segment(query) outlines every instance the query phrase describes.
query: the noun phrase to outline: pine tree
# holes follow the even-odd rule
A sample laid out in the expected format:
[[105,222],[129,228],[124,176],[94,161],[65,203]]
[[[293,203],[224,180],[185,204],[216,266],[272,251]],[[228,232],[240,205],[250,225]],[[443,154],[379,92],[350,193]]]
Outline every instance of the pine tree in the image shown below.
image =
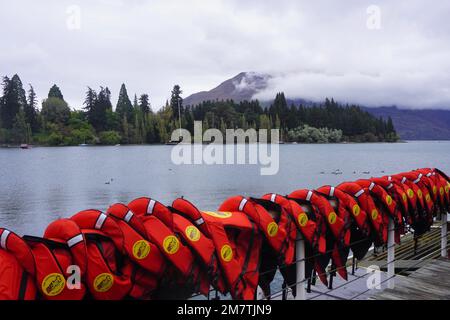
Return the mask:
[[171,95],[170,105],[172,110],[172,114],[174,119],[178,119],[179,115],[183,115],[184,112],[183,107],[183,100],[181,96],[182,92],[179,85],[175,85],[172,90]]
[[3,78],[3,95],[1,101],[1,117],[3,128],[12,129],[16,116],[20,110],[24,110],[27,104],[26,97],[26,93],[23,88],[22,83],[18,75],[16,73],[10,80],[7,76]]
[[60,89],[55,83],[50,89],[48,94],[48,98],[57,98],[63,100],[64,100],[64,98]]
[[29,85],[28,96],[28,100],[26,105],[25,106],[25,117],[26,121],[30,126],[32,132],[36,132],[38,130],[37,111],[37,97],[33,87],[30,83]]
[[133,106],[128,96],[127,91],[125,84],[122,84],[119,94],[118,101],[116,107],[116,112],[121,120],[124,116],[126,117],[128,122],[132,121],[133,119]]
[[15,117],[12,128],[12,131],[13,141],[18,144],[23,143],[30,143],[31,138],[30,127],[26,120],[25,114],[23,110],[21,108]]
[[139,99],[139,108],[143,115],[145,115],[151,112],[151,107],[149,102],[149,98],[148,94],[142,94]]

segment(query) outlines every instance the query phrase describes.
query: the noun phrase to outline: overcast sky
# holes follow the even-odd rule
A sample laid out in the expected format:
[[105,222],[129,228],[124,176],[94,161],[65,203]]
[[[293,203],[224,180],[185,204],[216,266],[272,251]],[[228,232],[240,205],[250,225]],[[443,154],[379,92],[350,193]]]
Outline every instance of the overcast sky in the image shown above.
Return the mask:
[[158,109],[167,99],[174,84],[180,84],[185,96],[201,90],[208,90],[242,71],[253,71],[275,75],[268,90],[257,96],[262,99],[274,97],[276,91],[285,91],[288,96],[319,100],[327,96],[346,102],[355,102],[367,105],[395,105],[419,108],[450,108],[450,1],[355,1],[246,0],[242,1],[227,0],[138,0],[40,1],[0,0],[0,76],[19,74],[24,84],[33,83],[40,99],[44,98],[53,82],[58,84],[71,107],[81,107],[87,85],[97,89],[101,85],[109,87],[113,93],[113,105],[117,100],[117,94],[122,82],[126,83],[130,97],[135,93],[149,93],[154,110]]

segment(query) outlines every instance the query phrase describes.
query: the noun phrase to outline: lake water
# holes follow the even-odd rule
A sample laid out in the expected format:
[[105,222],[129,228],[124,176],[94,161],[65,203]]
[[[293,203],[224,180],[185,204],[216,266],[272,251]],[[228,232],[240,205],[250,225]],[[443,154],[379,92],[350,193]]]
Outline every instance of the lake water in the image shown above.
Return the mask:
[[[391,144],[366,144],[280,145],[280,168],[278,174],[271,176],[261,176],[259,165],[174,165],[171,161],[171,146],[66,147],[48,148],[40,147],[27,150],[15,149],[0,149],[0,227],[6,227],[20,234],[42,235],[45,228],[54,219],[71,216],[80,210],[94,208],[104,210],[115,202],[127,203],[137,197],[149,196],[169,205],[173,199],[183,196],[203,209],[215,210],[227,197],[239,194],[251,196],[260,196],[269,192],[285,194],[300,188],[314,188],[326,184],[334,185],[344,181],[399,172],[421,167],[437,167],[450,174],[450,142],[437,142],[414,142]],[[344,174],[338,175],[330,173],[338,168]]]

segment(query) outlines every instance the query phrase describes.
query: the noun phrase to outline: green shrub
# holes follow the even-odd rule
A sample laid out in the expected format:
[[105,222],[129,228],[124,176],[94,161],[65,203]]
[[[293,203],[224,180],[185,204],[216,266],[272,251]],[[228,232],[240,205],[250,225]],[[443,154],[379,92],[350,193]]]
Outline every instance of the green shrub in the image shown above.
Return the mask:
[[116,131],[104,131],[99,134],[100,142],[100,144],[107,145],[112,145],[119,144],[121,141],[121,135]]

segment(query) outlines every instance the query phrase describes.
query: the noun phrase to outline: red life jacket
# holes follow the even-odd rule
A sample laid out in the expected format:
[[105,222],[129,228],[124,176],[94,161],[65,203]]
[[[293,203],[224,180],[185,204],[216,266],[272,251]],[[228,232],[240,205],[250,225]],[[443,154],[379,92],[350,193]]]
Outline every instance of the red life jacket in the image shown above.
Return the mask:
[[[314,257],[314,268],[320,279],[326,286],[328,284],[326,268],[331,260],[340,269],[344,269],[341,260],[335,251],[337,250],[336,245],[337,242],[343,243],[342,235],[344,223],[342,219],[334,212],[334,210],[328,201],[317,193],[306,189],[295,191],[288,195],[289,198],[295,200],[300,205],[305,204],[310,205],[313,211],[311,214],[311,218],[316,222],[320,229],[321,237],[324,237],[326,243],[324,253],[310,252]],[[335,226],[333,230],[330,226],[336,225],[334,224],[338,224],[337,229]],[[327,231],[330,231],[331,236],[327,236]],[[335,237],[338,233],[339,237]]]
[[303,209],[296,201],[286,198],[289,203],[287,203],[284,201],[280,201],[278,197],[285,198],[278,195],[277,194],[276,201],[279,201],[279,204],[284,207],[289,214],[306,241],[312,247],[314,251],[322,253],[326,252],[326,240],[324,236],[318,231],[320,231],[315,221],[309,218],[307,214]]
[[363,188],[359,185],[353,182],[345,182],[335,187],[352,196],[356,199],[362,210],[368,213],[369,220],[373,229],[371,233],[374,237],[375,244],[379,245],[387,243],[387,226],[384,222],[373,200],[369,195],[369,191]]
[[411,216],[411,225],[414,230],[416,235],[420,235],[430,230],[431,225],[429,215],[423,194],[424,194],[421,188],[414,181],[409,179],[403,174],[398,174],[391,177],[391,179],[398,181],[403,184],[407,185],[408,189],[407,194],[408,198],[414,202],[415,202],[413,208],[415,208],[414,212]]
[[450,212],[450,179],[445,173],[440,170],[436,168],[434,168],[432,174],[435,178],[439,185],[438,192],[443,207],[443,211]]
[[276,259],[282,264],[291,264],[293,259],[294,252],[295,234],[292,239],[292,230],[296,231],[289,216],[282,208],[278,207],[280,218],[278,224],[265,208],[271,204],[270,199],[266,200],[263,199],[245,198],[241,196],[235,196],[224,201],[221,205],[218,210],[222,211],[241,212],[247,215],[257,226],[274,252]]
[[[181,244],[186,247],[186,250],[190,250],[191,257],[189,258],[193,268],[193,277],[192,281],[199,286],[198,291],[206,296],[209,292],[211,279],[213,279],[217,270],[217,262],[214,255],[215,250],[213,242],[209,239],[192,223],[187,219],[179,214],[170,210],[170,209],[154,199],[144,197],[136,199],[129,203],[128,207],[141,219],[147,220],[147,217],[153,216],[161,221],[181,240]],[[185,260],[187,259],[180,256],[171,255],[178,260]],[[186,279],[187,275],[182,277]],[[184,261],[181,263],[187,263]]]
[[432,199],[432,190],[434,185],[430,179],[421,173],[411,171],[411,172],[402,173],[402,175],[419,187],[418,193],[418,197],[423,199],[424,208],[427,213],[428,221],[430,225],[434,222],[432,221],[434,210],[434,203]]
[[407,179],[400,178],[396,176],[385,176],[380,179],[385,179],[402,189],[405,195],[402,194],[402,199],[406,198],[408,203],[407,208],[408,206],[408,213],[406,218],[406,222],[411,226],[416,218],[414,217],[418,215],[418,206],[419,206],[417,197],[415,193],[411,187],[406,183]]
[[357,226],[361,231],[363,235],[368,236],[370,233],[370,226],[367,217],[367,213],[363,210],[361,208],[353,197],[346,193],[341,190],[331,186],[324,186],[315,190],[330,199],[334,199],[338,201],[338,205],[339,211],[343,211],[344,209],[348,212],[355,222]]
[[36,270],[33,255],[29,247],[24,240],[14,233],[6,229],[0,228],[0,300],[35,300],[37,296],[37,290],[34,279]]
[[372,181],[383,188],[395,201],[401,213],[401,220],[407,220],[408,214],[409,216],[409,211],[408,198],[405,191],[402,186],[392,181],[389,181],[387,178],[384,177],[380,178],[371,178],[371,182]]
[[432,191],[432,195],[435,205],[440,207],[441,212],[446,211],[447,207],[446,191],[448,195],[448,187],[446,187],[447,182],[443,176],[438,172],[431,168],[423,168],[415,171],[421,173],[430,179],[431,179],[434,185]]
[[[303,235],[305,242],[305,249],[308,248],[305,253],[312,251],[316,252],[321,247],[322,252],[326,252],[326,242],[325,237],[321,237],[316,227],[316,223],[311,219],[307,215],[299,204],[293,200],[290,200],[278,194],[267,194],[262,197],[262,199],[273,202],[279,208],[273,208],[271,209],[280,213],[280,219],[284,215],[289,216],[292,225],[284,228],[291,231],[286,232],[288,233],[290,240],[289,247],[287,252],[292,251],[293,260],[297,260],[295,253],[295,248],[297,236],[297,232],[299,232]],[[286,285],[291,288],[294,298],[296,295],[296,264],[292,263],[284,266],[280,266],[280,272]],[[305,269],[306,275],[311,275],[314,268],[314,259],[305,259]],[[269,284],[274,278],[276,269],[276,265],[271,267],[273,271],[269,278]],[[261,278],[267,277],[268,272],[264,272],[260,267]],[[265,295],[270,297],[270,286],[269,290],[265,290]],[[264,289],[260,279],[260,287]],[[320,245],[319,243],[319,239],[323,239]],[[278,222],[279,226],[285,223]],[[264,265],[264,261],[262,261],[262,265]]]
[[400,226],[403,224],[401,212],[398,210],[397,203],[393,197],[387,193],[387,192],[384,188],[377,184],[373,181],[368,179],[361,179],[354,182],[360,185],[360,186],[369,190],[371,195],[373,195],[373,198],[377,199],[380,204],[379,208],[384,212],[386,217],[389,216],[393,219],[396,226]]
[[418,169],[413,171],[418,174],[422,174],[424,176],[428,179],[429,179],[430,187],[429,185],[430,190],[430,194],[433,201],[434,202],[440,201],[439,200],[439,193],[438,189],[439,185],[439,182],[435,175],[433,175],[433,170],[430,168],[421,168],[423,169]]
[[288,197],[292,199],[297,199],[308,202],[312,205],[317,208],[319,214],[323,217],[331,231],[336,240],[345,243],[349,244],[349,233],[344,228],[345,223],[343,219],[336,213],[334,209],[331,205],[328,200],[316,192],[307,189],[303,189],[292,192]]
[[133,288],[133,274],[135,268],[127,257],[129,248],[125,245],[124,236],[120,228],[113,218],[98,210],[86,210],[78,213],[70,218],[79,226],[85,238],[87,247],[87,262],[86,283],[93,298],[100,300],[119,300],[128,296],[131,292]]
[[362,179],[355,182],[368,191],[375,203],[380,213],[383,220],[384,225],[389,226],[389,217],[393,218],[394,225],[394,229],[395,239],[396,243],[400,243],[400,236],[403,231],[403,223],[401,213],[397,206],[396,202],[381,186],[370,180],[366,179]]
[[63,242],[55,241],[43,238],[30,236],[24,236],[23,238],[27,243],[31,249],[35,261],[36,269],[35,277],[38,289],[42,297],[47,300],[79,300],[83,299],[86,293],[86,288],[84,283],[80,283],[80,289],[70,288],[67,283],[69,275],[69,266],[77,265],[67,244]]
[[[176,199],[172,205],[173,208],[195,223],[199,230],[207,237],[213,241],[221,272],[221,281],[219,281],[219,289],[223,292],[228,291],[234,299],[254,299],[256,290],[258,283],[258,266],[260,255],[260,251],[262,240],[259,235],[257,226],[242,212],[223,212],[219,211],[215,212],[203,211],[198,210],[194,205],[184,199]],[[241,210],[245,204],[243,203]]]

